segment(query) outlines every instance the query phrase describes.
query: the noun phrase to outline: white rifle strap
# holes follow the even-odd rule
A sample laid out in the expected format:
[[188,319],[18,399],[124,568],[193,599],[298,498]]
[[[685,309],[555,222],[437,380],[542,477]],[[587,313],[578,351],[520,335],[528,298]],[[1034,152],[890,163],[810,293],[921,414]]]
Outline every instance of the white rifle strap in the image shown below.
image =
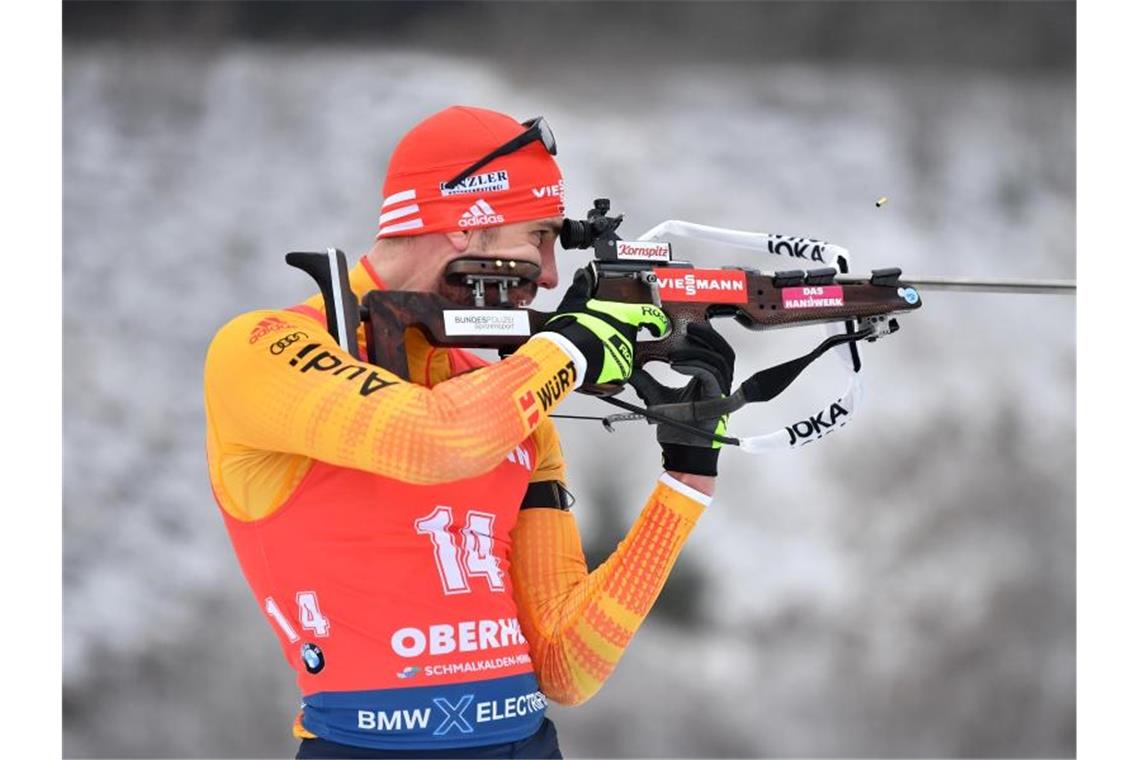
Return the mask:
[[[835,400],[830,401],[814,415],[790,423],[770,433],[744,437],[739,435],[741,449],[754,454],[795,449],[820,439],[846,424],[854,415],[863,395],[862,381],[854,362],[852,352],[846,344],[830,352],[838,358],[847,376],[846,390]],[[850,253],[843,247],[817,240],[715,227],[676,220],[667,220],[641,235],[639,240],[656,241],[669,235],[719,243],[769,254],[792,256],[794,251],[810,251],[811,260],[823,267],[832,267],[844,272],[850,261]],[[823,325],[827,335],[846,333],[846,324],[836,322]]]

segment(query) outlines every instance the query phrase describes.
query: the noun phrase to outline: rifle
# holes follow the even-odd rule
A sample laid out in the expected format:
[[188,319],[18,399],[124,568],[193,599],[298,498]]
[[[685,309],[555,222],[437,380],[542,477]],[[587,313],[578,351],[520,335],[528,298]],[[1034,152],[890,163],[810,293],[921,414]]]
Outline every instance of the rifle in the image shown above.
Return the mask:
[[[604,300],[657,305],[669,316],[673,330],[659,338],[637,340],[633,358],[635,369],[666,358],[684,337],[686,324],[730,317],[751,331],[824,324],[828,335],[807,354],[752,374],[727,398],[697,402],[696,418],[713,418],[750,404],[775,399],[814,361],[834,348],[849,375],[846,391],[816,414],[768,434],[738,438],[707,433],[613,397],[623,386],[617,384],[585,385],[578,389],[629,412],[597,419],[612,433],[612,422],[644,418],[679,427],[753,453],[796,448],[818,440],[849,422],[862,395],[860,342],[873,343],[899,330],[898,316],[917,310],[924,304],[917,288],[1017,293],[1075,293],[1075,283],[1055,280],[986,280],[928,277],[903,279],[900,268],[875,269],[868,275],[850,274],[848,250],[820,240],[723,229],[676,221],[664,222],[635,240],[624,240],[616,234],[624,216],[609,216],[609,199],[596,199],[585,220],[565,220],[559,237],[564,250],[593,248],[594,259],[584,268],[593,297]],[[535,282],[540,268],[531,262],[465,257],[449,263],[444,274],[447,283],[468,289],[471,304],[460,304],[433,293],[373,290],[359,304],[348,286],[346,259],[342,251],[330,249],[323,253],[290,252],[285,261],[307,272],[318,282],[325,301],[330,333],[344,349],[360,360],[356,337],[357,324],[365,324],[367,360],[408,380],[405,330],[416,328],[435,346],[447,348],[493,348],[506,357],[541,329],[554,314],[510,305],[510,290]],[[673,259],[672,245],[662,240],[667,234],[718,242],[822,264],[814,268],[767,271],[746,267],[699,268],[687,261]]]

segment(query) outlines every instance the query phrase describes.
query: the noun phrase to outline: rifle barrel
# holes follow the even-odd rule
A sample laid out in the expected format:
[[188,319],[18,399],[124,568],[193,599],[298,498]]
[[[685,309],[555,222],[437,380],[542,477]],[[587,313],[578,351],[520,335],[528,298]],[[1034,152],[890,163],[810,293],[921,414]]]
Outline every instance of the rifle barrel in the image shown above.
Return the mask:
[[[963,277],[923,276],[909,276],[904,272],[899,279],[904,284],[913,286],[919,289],[952,291],[1024,294],[1055,294],[1072,295],[1076,293],[1077,286],[1074,280],[1048,279],[987,279]],[[867,281],[865,276],[841,275],[836,278],[837,282]]]
[[1075,294],[1077,287],[1074,280],[1048,279],[985,279],[962,277],[909,277],[904,273],[900,280],[921,289],[975,292],[1023,294]]

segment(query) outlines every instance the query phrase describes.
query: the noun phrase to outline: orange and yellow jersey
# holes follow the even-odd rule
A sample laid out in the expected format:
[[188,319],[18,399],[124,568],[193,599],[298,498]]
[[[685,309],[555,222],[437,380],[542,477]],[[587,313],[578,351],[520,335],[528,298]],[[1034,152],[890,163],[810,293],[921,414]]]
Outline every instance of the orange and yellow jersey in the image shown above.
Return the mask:
[[[244,574],[297,676],[304,703],[295,732],[347,744],[392,749],[448,748],[516,741],[537,731],[548,697],[579,703],[599,688],[650,607],[706,499],[664,475],[641,516],[613,556],[593,573],[587,573],[572,516],[560,507],[559,487],[566,477],[557,435],[548,416],[581,375],[559,340],[532,339],[508,359],[489,365],[465,352],[432,348],[415,331],[407,334],[410,382],[341,351],[325,331],[319,296],[291,310],[248,312],[222,327],[209,348],[204,374],[210,480]],[[357,297],[382,284],[364,260],[349,273]]]

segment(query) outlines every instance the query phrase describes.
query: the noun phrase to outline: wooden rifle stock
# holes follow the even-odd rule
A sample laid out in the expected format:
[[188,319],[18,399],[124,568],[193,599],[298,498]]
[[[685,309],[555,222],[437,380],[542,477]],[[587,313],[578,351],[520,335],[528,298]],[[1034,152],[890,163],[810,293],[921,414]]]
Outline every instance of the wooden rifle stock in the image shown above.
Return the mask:
[[[695,269],[687,265],[610,268],[596,262],[591,268],[594,281],[594,299],[653,305],[656,301],[671,319],[673,330],[661,339],[638,340],[633,361],[638,368],[652,361],[668,361],[670,354],[682,344],[688,323],[706,322],[715,317],[732,317],[751,331],[820,323],[875,318],[919,308],[922,302],[914,288],[898,281],[898,270],[882,270],[867,278],[845,277],[841,284],[835,282],[835,270],[797,271],[770,273],[737,269]],[[449,348],[495,348],[505,356],[542,329],[554,313],[525,309],[470,306],[454,303],[436,294],[401,291],[373,291],[364,296],[362,314],[367,327],[369,361],[408,379],[408,370],[404,336],[406,329],[419,329],[431,345]],[[455,329],[456,319],[470,319],[484,313],[491,328],[465,335]],[[582,390],[605,395],[617,391],[617,385]],[[495,319],[502,320],[506,328],[496,333]]]

